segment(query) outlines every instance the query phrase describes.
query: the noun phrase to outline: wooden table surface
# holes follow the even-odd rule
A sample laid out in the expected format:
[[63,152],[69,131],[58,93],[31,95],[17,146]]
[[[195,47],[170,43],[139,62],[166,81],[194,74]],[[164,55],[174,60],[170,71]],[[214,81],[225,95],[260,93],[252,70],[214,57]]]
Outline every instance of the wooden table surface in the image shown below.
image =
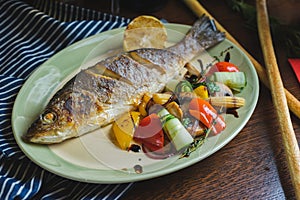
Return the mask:
[[[274,108],[269,90],[265,86],[260,84],[259,100],[256,108],[249,122],[235,138],[219,151],[207,158],[191,166],[179,171],[161,177],[134,183],[130,190],[122,198],[123,200],[142,199],[248,199],[295,199],[286,161],[279,129],[276,119]],[[202,4],[228,32],[232,34],[253,57],[263,64],[263,58],[257,32],[249,29],[245,27],[244,20],[239,13],[233,12],[229,6],[224,1],[214,0],[199,0]],[[166,6],[162,9],[158,11],[150,13],[140,12],[121,7],[119,15],[132,18],[142,14],[149,14],[155,16],[160,19],[166,19],[168,22],[192,25],[197,18],[185,5],[182,1],[174,0],[169,0]],[[277,58],[284,85],[297,99],[300,99],[300,88],[295,76],[287,61],[286,53],[283,47],[279,44],[275,43]],[[88,0],[90,1],[78,1],[78,5],[106,12],[111,11],[105,2]],[[300,140],[300,121],[295,115],[291,114],[293,125],[297,136],[298,144]]]

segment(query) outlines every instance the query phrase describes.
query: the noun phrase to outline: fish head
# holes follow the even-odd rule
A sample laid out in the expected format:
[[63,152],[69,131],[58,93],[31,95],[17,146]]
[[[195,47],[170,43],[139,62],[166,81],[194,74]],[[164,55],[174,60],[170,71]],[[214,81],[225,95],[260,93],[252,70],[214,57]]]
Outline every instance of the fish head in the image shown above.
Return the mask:
[[71,113],[66,109],[61,109],[56,105],[51,107],[47,107],[42,114],[41,113],[28,129],[26,134],[22,137],[25,142],[29,142],[43,144],[49,144],[58,143],[63,141],[76,135],[75,124],[72,113]]

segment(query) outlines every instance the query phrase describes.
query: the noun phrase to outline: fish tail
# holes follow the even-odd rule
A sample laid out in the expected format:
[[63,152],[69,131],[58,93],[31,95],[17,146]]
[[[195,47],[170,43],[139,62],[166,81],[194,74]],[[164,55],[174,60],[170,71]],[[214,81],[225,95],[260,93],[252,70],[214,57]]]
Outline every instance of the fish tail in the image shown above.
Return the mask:
[[224,32],[220,32],[216,27],[213,20],[208,17],[209,16],[204,15],[198,19],[186,35],[184,39],[180,42],[168,48],[168,50],[169,50],[178,55],[179,55],[187,62],[191,61],[194,57],[204,50],[208,49],[223,41],[225,38],[225,34]]
[[225,33],[221,32],[217,29],[213,19],[211,19],[207,16],[206,15],[202,15],[194,24],[187,35],[187,37],[191,37],[197,40],[199,44],[205,49],[212,47],[221,42],[225,39]]

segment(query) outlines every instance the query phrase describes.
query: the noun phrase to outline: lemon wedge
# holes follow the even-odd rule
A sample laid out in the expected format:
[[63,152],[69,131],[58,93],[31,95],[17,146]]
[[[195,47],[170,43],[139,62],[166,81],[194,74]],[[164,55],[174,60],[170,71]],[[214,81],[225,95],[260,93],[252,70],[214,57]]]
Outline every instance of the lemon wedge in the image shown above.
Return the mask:
[[167,32],[165,27],[163,23],[155,17],[146,15],[142,15],[135,18],[129,23],[124,32],[123,47],[124,51],[129,51],[142,48],[156,48],[161,49],[165,47],[165,45],[167,38]]

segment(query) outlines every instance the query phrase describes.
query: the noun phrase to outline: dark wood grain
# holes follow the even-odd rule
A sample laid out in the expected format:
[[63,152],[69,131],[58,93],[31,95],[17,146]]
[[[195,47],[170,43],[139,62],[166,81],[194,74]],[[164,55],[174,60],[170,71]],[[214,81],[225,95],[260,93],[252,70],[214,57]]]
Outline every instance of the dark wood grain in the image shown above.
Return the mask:
[[[184,169],[161,177],[135,183],[122,199],[126,200],[171,199],[253,199],[257,200],[274,199],[295,199],[282,144],[281,138],[271,97],[269,90],[261,84],[259,100],[256,108],[250,120],[243,129],[233,140],[220,150],[214,154],[200,162]],[[257,32],[249,29],[245,27],[244,20],[239,13],[234,13],[224,1],[214,0],[199,0],[202,4],[240,43],[253,57],[263,64],[263,58]],[[196,18],[193,14],[181,1],[175,0],[170,0],[163,9],[153,13],[142,13],[125,8],[121,8],[119,15],[132,18],[142,14],[150,14],[159,18],[166,19],[168,22],[192,25]],[[281,74],[285,87],[298,99],[300,99],[300,88],[295,76],[287,61],[286,51],[283,46],[275,42],[275,50]],[[105,12],[110,12],[109,1],[93,0],[85,0],[75,1],[73,3],[81,6]],[[299,144],[300,138],[300,120],[292,114],[291,115],[293,124]]]

